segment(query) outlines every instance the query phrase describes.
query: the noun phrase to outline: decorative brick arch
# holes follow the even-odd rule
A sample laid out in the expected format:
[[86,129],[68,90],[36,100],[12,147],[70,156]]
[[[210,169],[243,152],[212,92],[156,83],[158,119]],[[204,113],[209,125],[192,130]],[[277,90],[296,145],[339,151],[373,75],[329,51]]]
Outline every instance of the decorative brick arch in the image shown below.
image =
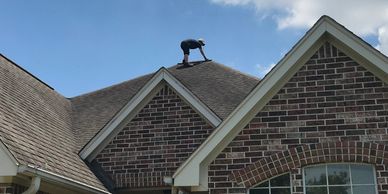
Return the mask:
[[331,142],[329,143],[323,143],[299,146],[274,154],[269,157],[264,158],[245,168],[232,172],[230,179],[244,185],[247,189],[263,181],[275,176],[309,165],[322,163],[345,162],[379,164],[388,165],[388,146],[383,144],[362,142]]

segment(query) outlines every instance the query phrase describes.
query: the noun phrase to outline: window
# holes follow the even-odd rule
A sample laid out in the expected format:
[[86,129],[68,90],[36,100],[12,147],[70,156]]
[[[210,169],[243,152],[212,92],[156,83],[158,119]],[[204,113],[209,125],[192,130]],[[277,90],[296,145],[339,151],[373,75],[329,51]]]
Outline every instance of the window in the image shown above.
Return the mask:
[[308,167],[304,168],[304,188],[305,194],[377,194],[376,187],[375,172],[372,165],[356,164],[326,164],[328,165],[323,165]]
[[271,179],[270,180],[263,183],[262,183],[254,188],[250,189],[249,194],[291,194],[290,173],[289,175],[288,173]]

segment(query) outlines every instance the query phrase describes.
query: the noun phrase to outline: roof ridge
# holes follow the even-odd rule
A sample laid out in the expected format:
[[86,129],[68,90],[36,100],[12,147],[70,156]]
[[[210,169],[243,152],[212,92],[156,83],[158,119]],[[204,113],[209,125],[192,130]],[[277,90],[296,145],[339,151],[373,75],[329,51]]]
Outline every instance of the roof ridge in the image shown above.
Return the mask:
[[[230,71],[247,77],[252,78],[259,81],[261,80],[260,78],[253,75],[248,74],[238,70],[225,65],[216,61],[212,60],[210,61],[205,61],[202,63],[200,63],[198,64],[193,66],[193,67],[201,65],[203,65],[203,63],[211,62],[212,62],[212,64],[219,66],[222,68]],[[179,65],[173,65],[166,68],[169,69],[170,69],[175,67]]]
[[[102,92],[100,91],[108,90],[119,85],[138,79],[142,78],[146,76],[150,76],[156,73],[157,72],[162,68],[167,69],[167,70],[173,68],[177,66],[178,65],[173,65],[166,67],[162,66],[161,68],[156,71],[142,75],[136,77],[123,81],[117,83],[112,85],[108,86],[92,91],[88,92],[75,96],[68,98],[69,100],[85,96],[91,95],[95,93]],[[212,60],[213,64],[214,64],[219,66],[230,71],[259,81],[261,79],[258,77],[256,77],[232,68],[217,62],[213,61]]]

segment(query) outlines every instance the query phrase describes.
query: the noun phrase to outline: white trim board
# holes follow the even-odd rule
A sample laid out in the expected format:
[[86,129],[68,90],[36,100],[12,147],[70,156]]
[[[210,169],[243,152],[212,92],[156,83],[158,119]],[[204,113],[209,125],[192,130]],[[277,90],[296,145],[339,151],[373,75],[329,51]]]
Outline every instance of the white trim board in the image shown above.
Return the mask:
[[111,140],[119,133],[123,126],[133,118],[152,98],[161,88],[166,83],[184,100],[206,120],[215,127],[219,125],[222,120],[207,106],[201,101],[187,88],[172,75],[165,68],[161,68],[140,90],[107,124],[103,129],[98,132],[96,136],[89,141],[79,154],[81,158],[88,161],[92,161]]
[[[27,174],[30,176],[34,176],[38,175],[44,177],[45,180],[49,182],[53,182],[64,185],[70,187],[93,193],[110,193],[108,192],[89,185],[69,178],[41,169],[35,168],[30,165],[23,165],[17,162],[16,158],[13,156],[4,143],[0,139],[0,182],[4,183],[5,182],[13,182],[15,178],[19,176],[20,173]],[[29,186],[29,180],[26,186]]]
[[19,164],[15,158],[10,152],[3,142],[0,139],[0,176],[15,176],[17,173],[17,169]]
[[360,56],[359,58],[368,61],[369,66],[368,70],[374,73],[387,82],[388,76],[388,58],[376,50],[329,17],[324,15],[318,21],[306,34],[291,50],[264,78],[241,103],[214,131],[205,141],[178,169],[173,175],[174,181],[174,186],[181,187],[191,187],[192,191],[204,191],[208,189],[208,166],[218,155],[234,138],[242,129],[255,115],[283,86],[296,72],[316,51],[326,41],[337,43],[334,45],[345,45],[351,53],[355,53]]

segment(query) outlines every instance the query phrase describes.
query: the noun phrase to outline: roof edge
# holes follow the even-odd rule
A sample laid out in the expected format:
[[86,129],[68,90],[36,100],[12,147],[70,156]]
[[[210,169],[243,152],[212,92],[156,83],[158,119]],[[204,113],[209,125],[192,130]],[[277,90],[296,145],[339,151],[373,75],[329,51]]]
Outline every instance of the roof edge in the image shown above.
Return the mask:
[[108,191],[103,190],[87,184],[55,173],[36,167],[32,165],[19,165],[18,169],[18,173],[27,174],[31,174],[40,176],[46,180],[66,185],[74,187],[78,189],[84,190],[89,192],[101,194],[110,194],[110,192]]
[[94,137],[89,140],[87,144],[80,150],[78,154],[83,160],[87,159],[90,163],[90,156],[97,148],[111,133],[125,118],[132,110],[136,108],[137,104],[139,104],[141,100],[140,98],[145,98],[146,94],[150,93],[152,89],[156,87],[157,84],[155,82],[159,83],[161,80],[160,75],[164,67],[161,67],[152,77],[129,101],[129,102],[124,105],[100,130],[96,133]]
[[[253,100],[253,98],[257,92],[261,88],[268,82],[267,80],[271,78],[276,70],[279,69],[279,66],[289,60],[293,56],[295,51],[300,49],[305,43],[312,35],[316,34],[319,36],[313,39],[316,40],[323,35],[325,30],[317,28],[322,24],[326,17],[321,17],[321,19],[306,33],[304,37],[297,42],[292,48],[278,63],[255,87],[247,96],[236,108],[213,132],[196,150],[195,152],[191,154],[189,158],[177,169],[173,175],[173,179],[180,179],[185,180],[191,179],[191,182],[175,180],[174,181],[175,186],[197,186],[206,187],[206,185],[200,185],[200,165],[203,161],[208,155],[218,144],[218,143],[213,144],[212,142],[216,137],[220,142],[224,138],[229,131],[233,129],[229,123],[233,122],[236,126],[247,113],[248,115],[247,107],[252,107],[256,104]],[[190,176],[184,176],[184,178],[180,178],[180,175],[186,173],[183,171],[190,171]],[[187,169],[196,169],[195,172]],[[244,113],[240,114],[244,109],[245,109]],[[285,73],[288,71],[284,71],[281,73]],[[265,96],[264,92],[261,96]],[[268,90],[270,88],[265,88]],[[237,119],[236,117],[241,117]]]
[[101,150],[105,147],[109,140],[115,136],[118,130],[118,128],[122,127],[124,121],[128,119],[128,117],[135,116],[134,114],[141,108],[149,96],[153,95],[160,85],[161,82],[164,81],[172,87],[177,93],[180,96],[205,118],[209,123],[215,127],[219,125],[222,120],[208,107],[201,101],[186,87],[167,70],[167,69],[163,67],[158,70],[150,80],[139,90],[123,108],[119,111],[115,115],[82,149],[79,153],[80,157],[88,161],[92,161]]
[[27,74],[32,77],[36,80],[44,85],[50,89],[54,91],[55,91],[55,89],[37,77],[25,69],[23,68],[13,61],[5,56],[1,53],[0,52],[0,56],[7,60],[7,61],[11,63],[18,68]]
[[207,188],[207,167],[212,160],[229,144],[245,124],[244,122],[249,122],[249,118],[254,116],[253,112],[261,110],[260,106],[273,95],[275,90],[279,87],[277,83],[281,80],[285,80],[296,69],[295,65],[314,53],[309,53],[321,44],[326,35],[329,34],[348,45],[354,46],[358,46],[354,52],[362,52],[361,55],[369,60],[374,59],[379,63],[373,65],[378,66],[387,74],[388,72],[388,67],[382,63],[388,61],[386,56],[372,48],[359,38],[333,19],[328,16],[324,15],[313,26],[292,48],[277,64],[261,81],[239,105],[213,132],[190,156],[176,171],[173,175],[174,181],[174,186],[190,186],[193,188]]

